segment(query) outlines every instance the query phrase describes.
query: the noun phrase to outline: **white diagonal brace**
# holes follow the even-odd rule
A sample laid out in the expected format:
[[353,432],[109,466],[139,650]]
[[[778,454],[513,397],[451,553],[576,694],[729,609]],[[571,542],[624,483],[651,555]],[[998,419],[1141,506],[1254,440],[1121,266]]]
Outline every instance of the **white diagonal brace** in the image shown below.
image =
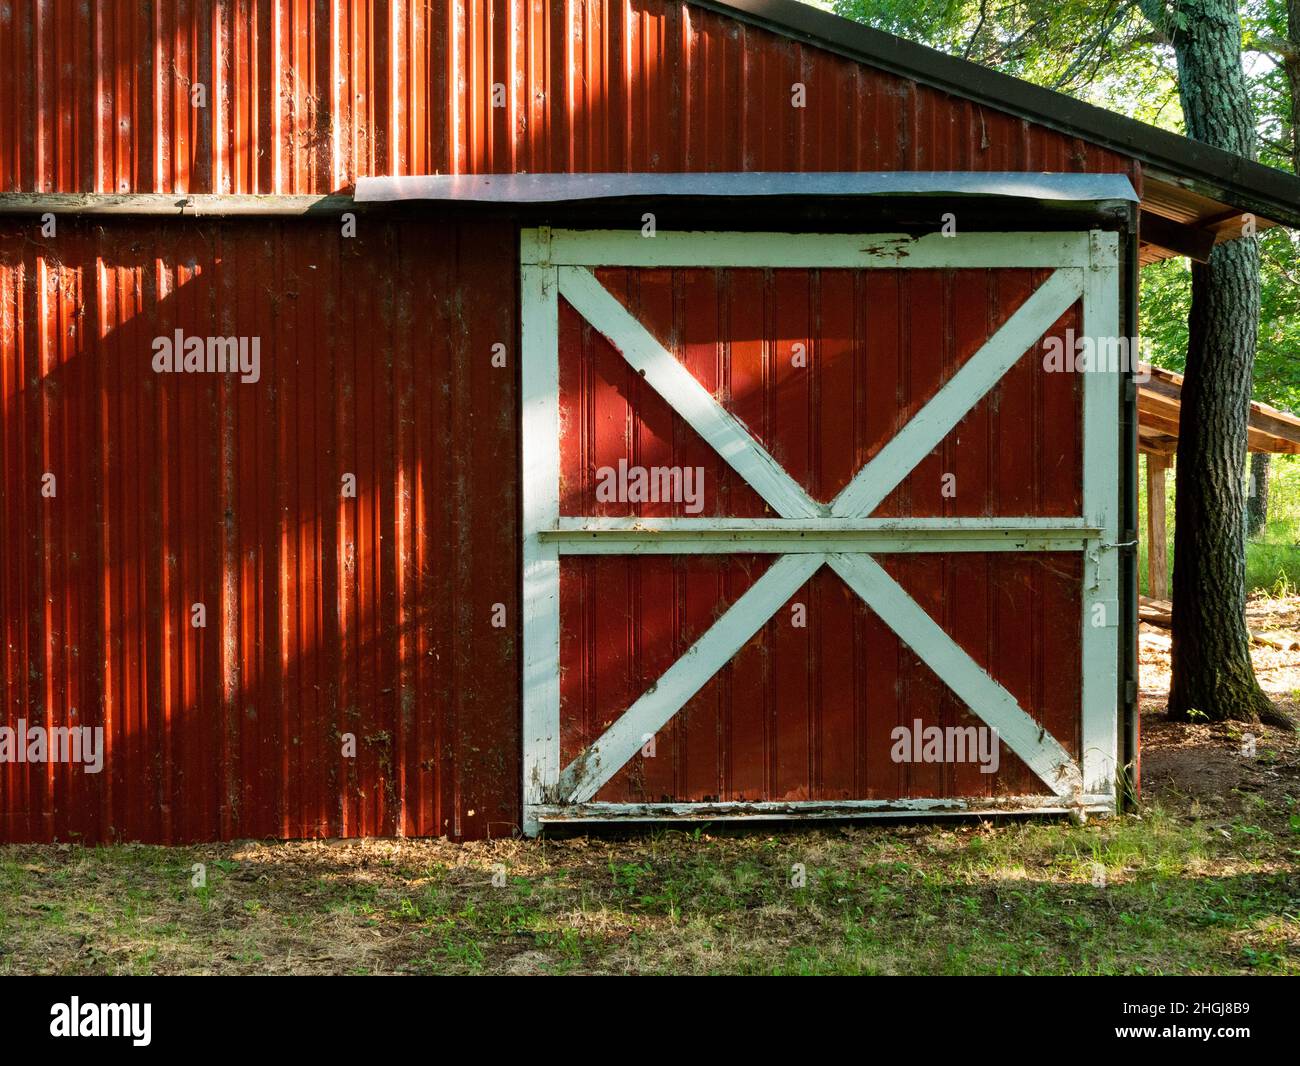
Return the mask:
[[622,355],[684,420],[783,518],[814,517],[826,510],[812,500],[737,418],[730,414],[669,351],[584,267],[562,267],[558,270],[561,295],[594,327],[608,339]]
[[1036,773],[1057,796],[1072,797],[1082,792],[1082,773],[1068,751],[1020,706],[1014,697],[975,662],[870,556],[833,554],[827,558],[834,570],[952,691],[977,716],[996,731],[1000,739]]
[[559,790],[561,802],[580,803],[591,799],[645,743],[645,737],[655,735],[745,644],[827,560],[825,554],[783,555],[639,698],[560,774]]
[[830,513],[837,517],[867,517],[934,448],[1082,294],[1082,271],[1076,268],[1060,268],[1030,296],[993,335],[856,475],[831,504]]

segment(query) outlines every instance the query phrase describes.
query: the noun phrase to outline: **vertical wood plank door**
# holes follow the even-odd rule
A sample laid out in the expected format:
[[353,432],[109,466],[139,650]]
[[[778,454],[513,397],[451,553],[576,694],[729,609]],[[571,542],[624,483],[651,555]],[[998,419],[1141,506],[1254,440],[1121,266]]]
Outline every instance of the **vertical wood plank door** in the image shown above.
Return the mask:
[[557,821],[828,817],[1020,810],[1112,810],[1115,796],[1119,627],[1116,538],[1119,398],[1117,237],[1107,233],[976,233],[952,236],[590,232],[535,229],[522,234],[523,721],[526,831]]

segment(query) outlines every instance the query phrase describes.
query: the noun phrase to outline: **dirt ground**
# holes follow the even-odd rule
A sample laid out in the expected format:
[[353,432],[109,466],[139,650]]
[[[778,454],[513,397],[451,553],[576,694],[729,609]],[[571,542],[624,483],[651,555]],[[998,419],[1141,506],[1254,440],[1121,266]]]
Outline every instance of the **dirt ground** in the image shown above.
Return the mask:
[[[1262,795],[1273,799],[1296,794],[1296,749],[1277,730],[1258,731],[1257,750],[1273,751],[1268,744],[1277,744],[1276,757],[1242,758],[1245,730],[1239,725],[1188,725],[1168,723],[1163,717],[1170,681],[1169,631],[1144,623],[1139,629],[1140,703],[1142,714],[1142,786],[1147,799],[1178,807],[1190,804],[1202,811],[1237,809],[1243,795]],[[1286,651],[1256,643],[1251,649],[1257,680],[1278,706],[1300,722],[1300,651]],[[1300,633],[1300,597],[1272,599],[1258,594],[1248,602],[1247,620],[1250,630],[1259,632]]]
[[[0,974],[373,974],[758,973],[1003,974],[1300,973],[1300,741],[1275,729],[1258,729],[1254,756],[1242,756],[1243,730],[1233,725],[1174,726],[1161,719],[1170,662],[1162,633],[1142,627],[1143,801],[1139,812],[1076,826],[1055,818],[856,825],[630,830],[598,836],[453,844],[438,840],[239,843],[184,848],[0,846]],[[1300,714],[1300,653],[1260,647],[1254,653],[1262,683],[1292,714]],[[1300,601],[1253,605],[1253,625],[1295,625]]]

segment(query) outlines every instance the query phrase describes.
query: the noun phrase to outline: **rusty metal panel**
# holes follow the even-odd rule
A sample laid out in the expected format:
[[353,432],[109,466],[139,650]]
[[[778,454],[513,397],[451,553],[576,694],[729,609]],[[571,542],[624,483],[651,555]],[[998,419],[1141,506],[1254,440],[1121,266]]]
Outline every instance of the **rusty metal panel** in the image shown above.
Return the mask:
[[[1138,164],[1115,152],[679,0],[462,0],[306,3],[288,0],[150,5],[103,0],[88,4],[13,0],[0,20],[0,190],[36,192],[326,193],[370,175],[549,172],[835,171],[874,170],[1119,172],[1138,180]],[[804,85],[807,106],[793,107],[792,86]]]
[[[815,500],[828,504],[1041,285],[1050,272],[1025,269],[871,269],[600,268],[595,277]],[[981,723],[913,650],[828,568],[816,572],[593,798],[612,804],[756,803],[1027,796],[1043,792],[1043,782],[1005,746],[993,774],[970,762],[905,762],[891,756],[895,728],[975,728]],[[575,518],[771,518],[765,502],[644,379],[603,334],[562,298],[559,303],[560,514]],[[772,565],[773,557],[744,552],[725,555],[570,555],[560,558],[561,765],[573,765]],[[878,557],[890,576],[1075,759],[1081,758],[1083,567],[1078,551],[933,552],[917,542],[906,552]],[[1082,513],[1082,375],[1044,372],[1037,347],[1030,349],[872,513],[878,518],[1068,518]],[[629,469],[698,471],[697,495],[647,501],[607,491],[620,464]],[[1045,333],[1044,343],[1083,329],[1077,302]]]
[[[368,223],[356,238],[341,238],[336,221],[79,225],[66,221],[54,241],[33,241],[12,222],[0,229],[0,626],[0,724],[103,726],[106,752],[101,773],[70,764],[0,763],[0,838],[175,841],[223,838],[400,834],[503,835],[518,822],[517,547],[517,400],[512,370],[491,366],[492,345],[515,336],[514,231],[508,227]],[[259,338],[257,381],[226,373],[155,372],[155,339],[178,331],[185,337]],[[206,626],[194,627],[194,604],[204,605]],[[344,494],[344,475],[355,475],[355,498]],[[342,751],[348,733],[355,735],[355,758]],[[498,602],[507,625],[492,625]]]

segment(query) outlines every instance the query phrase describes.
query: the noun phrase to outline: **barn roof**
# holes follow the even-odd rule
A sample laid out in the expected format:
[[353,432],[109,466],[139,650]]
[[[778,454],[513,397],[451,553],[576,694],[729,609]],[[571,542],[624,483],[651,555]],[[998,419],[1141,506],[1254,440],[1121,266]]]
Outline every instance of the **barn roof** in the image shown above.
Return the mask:
[[1203,260],[1216,242],[1240,235],[1241,214],[1256,214],[1262,229],[1270,223],[1300,228],[1300,177],[1287,173],[976,64],[820,10],[796,0],[690,0],[697,4],[785,36],[1115,150],[1143,162],[1142,223],[1143,262],[1179,254]]
[[[1139,444],[1142,451],[1173,455],[1177,445],[1182,392],[1184,381],[1183,374],[1142,363],[1138,389]],[[1256,401],[1251,401],[1248,426],[1248,451],[1300,455],[1300,417]]]

